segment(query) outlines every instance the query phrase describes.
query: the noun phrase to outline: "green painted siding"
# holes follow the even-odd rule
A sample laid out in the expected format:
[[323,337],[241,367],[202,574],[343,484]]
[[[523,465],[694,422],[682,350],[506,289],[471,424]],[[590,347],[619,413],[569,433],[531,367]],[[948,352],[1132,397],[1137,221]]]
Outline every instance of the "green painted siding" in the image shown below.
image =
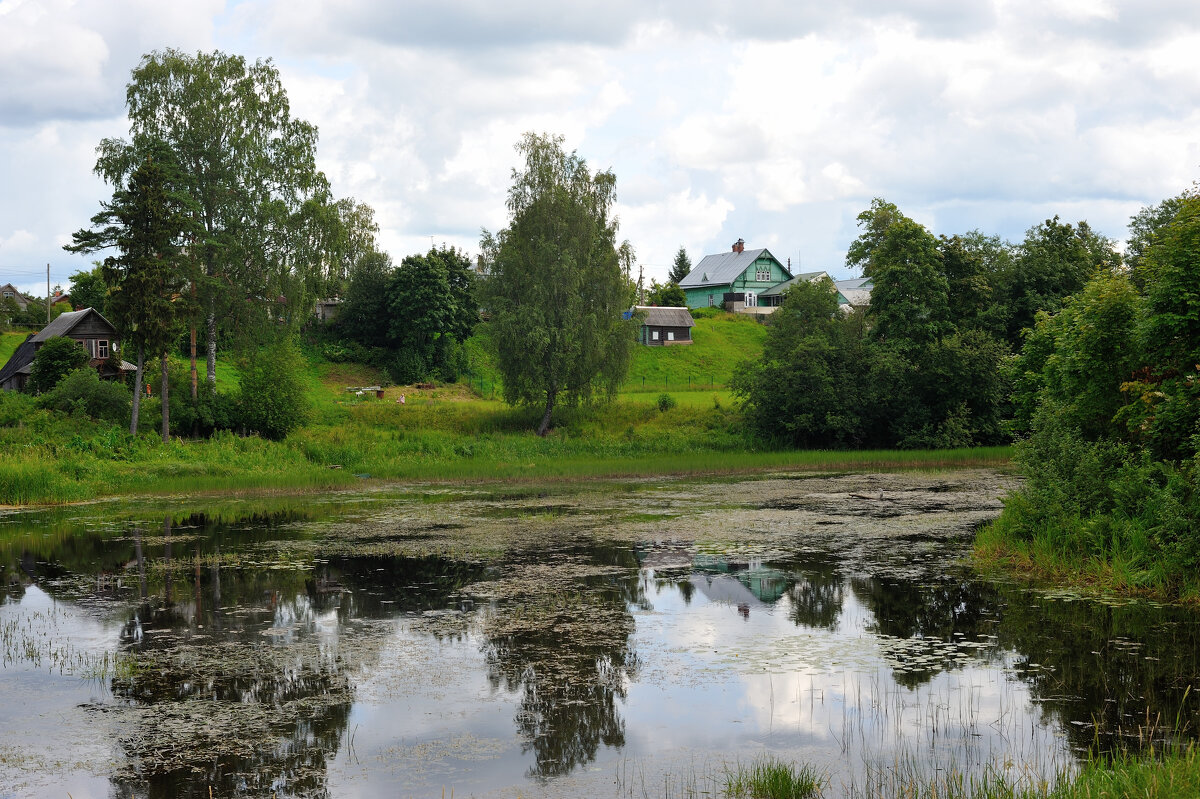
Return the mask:
[[[702,287],[685,289],[688,307],[694,308],[720,305],[726,292],[737,293],[751,292],[758,294],[788,279],[789,275],[781,264],[768,255],[759,258],[731,283]],[[713,300],[710,304],[710,294]]]

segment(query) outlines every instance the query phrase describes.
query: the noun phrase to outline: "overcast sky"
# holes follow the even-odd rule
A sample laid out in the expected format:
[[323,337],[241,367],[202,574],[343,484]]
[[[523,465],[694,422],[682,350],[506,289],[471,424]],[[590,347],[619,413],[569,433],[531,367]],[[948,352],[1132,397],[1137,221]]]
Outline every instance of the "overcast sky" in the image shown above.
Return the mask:
[[46,263],[56,284],[90,262],[60,249],[112,191],[91,174],[95,146],[103,137],[127,135],[123,89],[141,54],[156,49],[213,50],[275,60],[297,115],[320,127],[318,160],[338,196],[351,196],[376,208],[382,246],[396,259],[443,242],[476,252],[480,229],[505,227],[504,195],[517,160],[513,145],[524,130],[558,133],[594,167],[616,173],[621,238],[630,239],[649,277],[663,278],[681,244],[694,261],[744,238],[748,247],[766,246],[786,264],[845,276],[844,251],[856,234],[855,216],[881,195],[940,235],[979,229],[1017,242],[1029,227],[1056,214],[1121,240],[1130,214],[1187,188],[1200,176],[1200,3],[1195,0],[772,0],[761,2],[602,0],[568,3],[533,0],[270,0],[162,2],[155,0],[0,0],[0,280],[44,295]]

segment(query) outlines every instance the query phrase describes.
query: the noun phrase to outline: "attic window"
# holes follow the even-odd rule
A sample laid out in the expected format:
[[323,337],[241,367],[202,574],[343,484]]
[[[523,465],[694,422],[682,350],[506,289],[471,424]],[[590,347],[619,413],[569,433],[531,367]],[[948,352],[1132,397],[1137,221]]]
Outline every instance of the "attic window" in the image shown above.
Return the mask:
[[771,279],[771,271],[769,267],[764,268],[756,268],[755,276],[755,280],[759,282],[769,282]]
[[709,277],[707,273],[708,272],[704,272],[702,279],[704,283],[709,281]]

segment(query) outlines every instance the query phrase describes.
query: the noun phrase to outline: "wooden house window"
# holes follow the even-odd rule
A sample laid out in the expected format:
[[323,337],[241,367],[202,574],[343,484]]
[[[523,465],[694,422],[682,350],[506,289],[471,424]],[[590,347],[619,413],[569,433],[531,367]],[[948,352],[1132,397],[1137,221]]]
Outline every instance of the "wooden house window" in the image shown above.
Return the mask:
[[771,279],[771,271],[769,267],[764,268],[756,268],[756,273],[755,280],[759,282],[769,282]]
[[97,357],[100,359],[107,359],[109,356],[109,342],[106,340],[99,340],[97,343]]
[[652,340],[658,341],[659,337],[659,331],[655,330],[653,330],[651,336],[652,334]]
[[668,331],[667,336],[667,337],[669,341],[673,341],[675,337],[674,332],[672,331]]

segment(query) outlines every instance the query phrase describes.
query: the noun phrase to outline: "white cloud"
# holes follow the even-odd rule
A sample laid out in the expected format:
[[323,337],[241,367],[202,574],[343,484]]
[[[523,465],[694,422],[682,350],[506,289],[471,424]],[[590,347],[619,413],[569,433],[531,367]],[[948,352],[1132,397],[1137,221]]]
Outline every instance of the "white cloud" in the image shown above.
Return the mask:
[[375,207],[383,241],[397,259],[441,240],[473,251],[480,227],[501,228],[516,139],[526,130],[558,132],[594,167],[616,172],[622,228],[654,275],[662,276],[681,243],[693,257],[724,249],[739,237],[793,256],[807,267],[836,269],[855,230],[853,219],[874,196],[884,196],[943,233],[974,227],[1012,239],[1048,215],[1086,219],[1117,238],[1130,211],[1178,192],[1197,178],[1200,80],[1192,55],[1200,43],[1200,4],[1185,0],[943,2],[939,0],[856,0],[842,4],[759,2],[739,5],[628,0],[557,7],[533,0],[498,6],[481,0],[323,3],[316,0],[247,0],[227,7],[219,0],[172,5],[148,0],[3,0],[0,4],[0,177],[8,190],[0,199],[1,237],[22,229],[35,239],[26,252],[0,246],[0,274],[48,261],[65,275],[87,261],[59,251],[63,237],[84,224],[110,190],[89,174],[99,138],[124,134],[123,89],[131,67],[151,48],[218,49],[276,58],[292,101],[292,112],[320,126],[319,162],[339,195],[351,195]]

